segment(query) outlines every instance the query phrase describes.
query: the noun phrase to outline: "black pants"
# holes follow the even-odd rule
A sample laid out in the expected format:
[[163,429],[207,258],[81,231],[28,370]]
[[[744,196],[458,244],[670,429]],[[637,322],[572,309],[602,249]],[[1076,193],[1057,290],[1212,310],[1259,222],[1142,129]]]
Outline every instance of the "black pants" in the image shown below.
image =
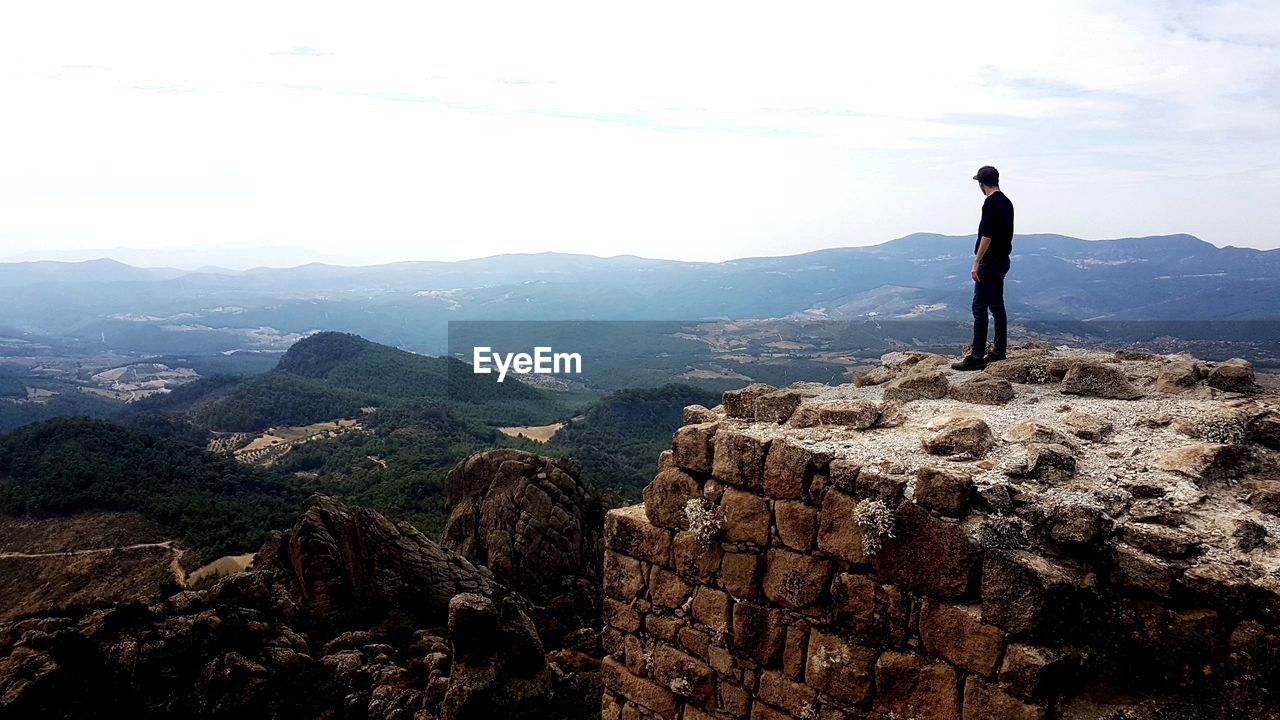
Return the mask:
[[1005,354],[1007,345],[1007,319],[1004,302],[1004,279],[1010,267],[1009,257],[982,262],[978,268],[978,281],[974,283],[974,293],[972,305],[974,320],[974,328],[971,354],[979,358],[983,357],[986,349],[987,337],[988,311],[994,320],[994,352],[1001,355]]

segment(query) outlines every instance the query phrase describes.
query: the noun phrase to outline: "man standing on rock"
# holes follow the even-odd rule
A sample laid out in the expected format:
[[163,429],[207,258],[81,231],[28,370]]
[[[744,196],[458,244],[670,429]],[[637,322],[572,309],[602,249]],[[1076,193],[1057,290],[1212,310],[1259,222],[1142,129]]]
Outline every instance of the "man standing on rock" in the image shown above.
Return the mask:
[[[974,319],[973,339],[970,353],[962,361],[952,364],[953,369],[965,371],[983,369],[988,363],[1005,359],[1007,342],[1007,319],[1003,296],[1005,276],[1009,270],[1014,223],[1014,209],[1012,204],[999,188],[999,171],[993,166],[982,166],[974,177],[986,199],[983,205],[971,274],[974,285],[972,308]],[[994,321],[994,351],[986,354],[988,310]]]

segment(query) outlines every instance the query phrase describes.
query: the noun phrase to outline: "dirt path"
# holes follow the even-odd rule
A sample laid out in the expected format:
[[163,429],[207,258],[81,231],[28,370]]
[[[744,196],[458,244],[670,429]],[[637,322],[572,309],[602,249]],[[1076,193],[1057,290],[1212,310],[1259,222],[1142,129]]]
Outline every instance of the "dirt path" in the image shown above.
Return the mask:
[[13,558],[48,558],[107,553],[118,551],[151,548],[163,548],[181,556],[181,549],[177,549],[172,546],[177,541],[172,539],[156,543],[141,543],[123,546],[55,552],[36,553],[0,552],[0,559]]
[[181,561],[186,551],[180,546],[176,546],[177,539],[171,539],[160,542],[150,543],[142,543],[120,546],[69,551],[34,553],[8,552],[0,552],[0,559],[54,558],[112,553],[114,552],[154,548],[163,548],[171,553],[169,567],[179,585],[185,587],[187,582],[187,573],[181,566]]

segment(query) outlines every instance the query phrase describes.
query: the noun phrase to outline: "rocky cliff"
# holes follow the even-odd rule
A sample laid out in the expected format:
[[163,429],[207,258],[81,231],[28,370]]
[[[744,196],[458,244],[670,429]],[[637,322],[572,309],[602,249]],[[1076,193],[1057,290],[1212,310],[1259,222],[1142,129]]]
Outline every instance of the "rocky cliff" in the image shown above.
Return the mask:
[[488,569],[434,543],[412,527],[324,496],[310,498],[295,525],[265,544],[252,567],[203,591],[183,591],[158,602],[92,605],[0,625],[0,718],[192,717],[401,719],[582,716],[581,704],[596,706],[590,628],[581,647],[546,648],[529,613],[545,611],[499,582]]
[[946,358],[922,353],[887,354],[882,366],[843,386],[750,387],[726,394],[718,409],[690,408],[641,504],[606,515],[603,717],[956,720],[1280,718],[1280,552],[1280,404],[1243,361],[1205,363],[1190,357],[1094,353],[1028,345],[976,376],[953,373]]

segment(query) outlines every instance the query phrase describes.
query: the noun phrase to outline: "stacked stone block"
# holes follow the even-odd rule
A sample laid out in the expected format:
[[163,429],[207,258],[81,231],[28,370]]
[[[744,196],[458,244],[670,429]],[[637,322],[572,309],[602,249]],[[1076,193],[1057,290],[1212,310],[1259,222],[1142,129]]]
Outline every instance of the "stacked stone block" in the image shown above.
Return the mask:
[[[868,718],[931,720],[1045,720],[1058,717],[1090,717],[1078,701],[1087,674],[1138,672],[1152,657],[1151,677],[1134,677],[1135,686],[1230,704],[1234,692],[1260,708],[1275,700],[1263,686],[1277,678],[1280,656],[1274,632],[1274,597],[1254,592],[1228,568],[1178,565],[1179,539],[1128,533],[1109,544],[1098,541],[1111,527],[1096,528],[1060,515],[1042,518],[1047,531],[1061,525],[1062,543],[1013,547],[992,539],[1000,503],[980,494],[968,474],[947,468],[945,461],[907,476],[885,458],[834,457],[812,449],[778,424],[799,410],[804,391],[752,386],[726,395],[721,409],[691,408],[639,505],[611,511],[605,520],[603,710],[604,718],[723,718],[833,720]],[[823,409],[813,417],[863,432],[880,411],[873,405]],[[867,501],[878,503],[892,518],[890,534],[865,520]],[[1198,665],[1196,677],[1169,677],[1170,668]],[[1176,653],[1179,661],[1160,664],[1166,653]]]

